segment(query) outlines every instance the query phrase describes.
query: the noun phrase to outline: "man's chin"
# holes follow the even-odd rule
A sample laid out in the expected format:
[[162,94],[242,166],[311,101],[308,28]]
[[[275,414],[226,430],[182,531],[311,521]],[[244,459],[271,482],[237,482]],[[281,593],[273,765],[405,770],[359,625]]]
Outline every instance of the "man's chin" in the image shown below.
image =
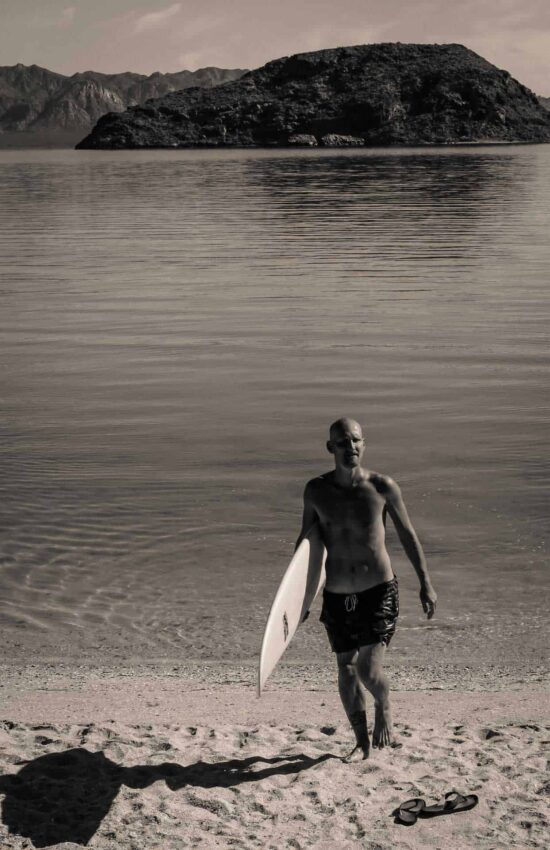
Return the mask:
[[355,456],[350,458],[346,458],[344,461],[345,466],[349,468],[353,468],[359,465],[359,457]]

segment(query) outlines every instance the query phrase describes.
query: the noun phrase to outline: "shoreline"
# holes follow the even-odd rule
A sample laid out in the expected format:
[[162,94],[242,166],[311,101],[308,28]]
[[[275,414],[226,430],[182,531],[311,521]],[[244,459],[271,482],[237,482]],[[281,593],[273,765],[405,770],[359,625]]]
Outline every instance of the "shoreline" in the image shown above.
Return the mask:
[[502,140],[486,138],[468,141],[438,142],[412,142],[408,144],[344,145],[285,145],[281,144],[267,145],[190,145],[157,147],[95,148],[82,148],[76,147],[82,139],[72,140],[65,143],[45,138],[16,138],[16,134],[3,133],[0,137],[0,151],[84,151],[115,153],[166,151],[170,152],[195,151],[205,152],[212,151],[244,152],[257,151],[271,153],[279,151],[287,154],[291,152],[330,152],[338,154],[348,151],[352,154],[358,151],[398,151],[409,151],[430,149],[439,150],[458,148],[478,148],[511,146],[516,147],[525,146],[548,145],[550,141],[536,140]]
[[[240,665],[143,663],[125,667],[93,664],[56,664],[0,665],[0,717],[23,722],[178,722],[184,714],[188,723],[283,723],[305,721],[321,725],[332,718],[345,726],[346,718],[339,699],[335,671],[317,665],[281,664],[269,680],[260,699],[257,695],[257,669],[254,663]],[[435,722],[439,719],[462,721],[475,716],[500,722],[528,719],[550,724],[550,707],[548,681],[542,668],[536,671],[520,671],[462,668],[459,676],[456,669],[439,671],[439,684],[435,685],[425,669],[401,670],[388,666],[396,722],[402,716],[420,718],[427,709]],[[373,705],[369,696],[366,705]]]
[[[0,688],[35,685],[43,690],[60,677],[72,682],[82,682],[90,678],[122,678],[179,679],[186,682],[211,686],[234,685],[257,687],[258,659],[244,659],[235,661],[190,659],[182,663],[181,659],[162,657],[114,659],[102,662],[95,658],[61,660],[56,657],[33,660],[14,658],[0,662]],[[385,665],[392,690],[419,691],[478,691],[495,692],[521,690],[526,687],[544,692],[549,681],[548,668],[543,659],[532,664],[504,663],[446,662],[428,663],[425,659],[413,665],[409,660],[388,656]],[[329,656],[329,660],[316,663],[295,659],[281,661],[267,682],[267,692],[280,689],[301,690],[306,682],[306,689],[331,690],[337,688],[337,671],[335,661]]]

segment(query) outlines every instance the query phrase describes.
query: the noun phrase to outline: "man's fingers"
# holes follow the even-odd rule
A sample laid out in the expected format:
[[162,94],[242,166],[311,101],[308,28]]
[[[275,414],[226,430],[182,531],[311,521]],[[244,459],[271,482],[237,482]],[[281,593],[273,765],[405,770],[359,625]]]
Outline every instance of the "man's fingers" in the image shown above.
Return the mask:
[[434,615],[435,612],[436,602],[429,599],[423,598],[423,592],[420,596],[422,606],[425,613],[427,617],[427,619],[431,619]]

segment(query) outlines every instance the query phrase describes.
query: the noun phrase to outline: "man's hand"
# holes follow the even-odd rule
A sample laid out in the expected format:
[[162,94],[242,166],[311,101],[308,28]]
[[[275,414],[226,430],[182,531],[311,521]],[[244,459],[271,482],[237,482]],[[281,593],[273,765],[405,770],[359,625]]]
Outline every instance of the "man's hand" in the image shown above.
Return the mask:
[[434,616],[437,600],[437,596],[431,584],[425,584],[421,586],[420,594],[420,598],[423,609],[427,616],[428,620]]

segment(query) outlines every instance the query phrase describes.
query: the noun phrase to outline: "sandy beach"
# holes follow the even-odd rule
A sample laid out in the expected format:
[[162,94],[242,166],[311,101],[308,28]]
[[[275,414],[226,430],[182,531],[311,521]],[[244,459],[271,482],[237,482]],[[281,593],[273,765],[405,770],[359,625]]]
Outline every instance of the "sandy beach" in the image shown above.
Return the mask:
[[[255,695],[253,665],[143,665],[132,668],[54,664],[5,667],[2,671],[0,740],[2,809],[0,847],[12,850],[37,847],[143,850],[147,848],[335,848],[368,848],[372,850],[443,848],[494,850],[546,847],[548,786],[544,748],[550,742],[548,702],[543,676],[532,670],[529,677],[501,669],[491,682],[472,671],[447,671],[438,688],[422,688],[423,671],[395,671],[394,718],[399,748],[372,752],[370,760],[352,766],[343,761],[353,742],[330,672],[310,666],[282,664],[260,700]],[[468,812],[418,821],[410,828],[395,823],[392,812],[400,802],[418,796],[435,803],[451,790],[479,795],[479,806]]]

